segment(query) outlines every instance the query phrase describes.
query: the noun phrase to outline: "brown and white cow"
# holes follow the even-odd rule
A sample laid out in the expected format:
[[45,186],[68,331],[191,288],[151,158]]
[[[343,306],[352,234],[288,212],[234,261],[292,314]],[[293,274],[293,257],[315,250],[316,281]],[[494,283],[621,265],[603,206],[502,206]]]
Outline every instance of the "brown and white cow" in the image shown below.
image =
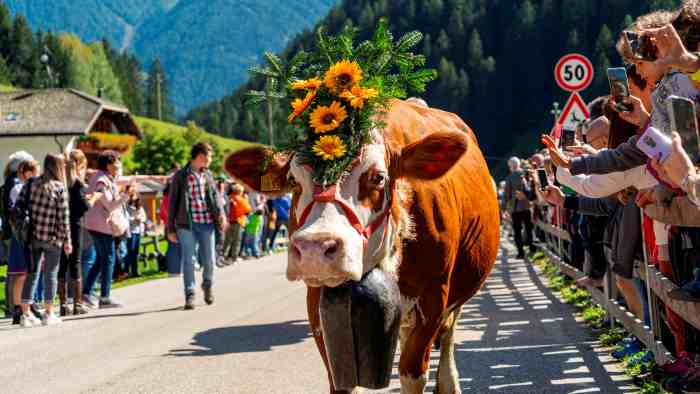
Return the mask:
[[[385,117],[386,128],[381,133],[375,132],[349,172],[336,186],[325,190],[313,185],[309,168],[298,163],[294,157],[271,156],[271,152],[260,147],[244,149],[229,156],[226,161],[227,172],[251,188],[260,191],[262,184],[281,186],[281,191],[293,191],[287,276],[289,280],[303,280],[307,285],[307,309],[312,332],[324,362],[328,366],[319,316],[319,299],[322,286],[335,287],[349,280],[359,280],[364,273],[378,266],[385,271],[397,273],[403,301],[402,310],[400,373],[402,393],[422,393],[425,387],[430,351],[433,344],[440,346],[437,393],[460,393],[458,374],[454,357],[453,335],[460,307],[478,291],[494,265],[499,243],[499,212],[493,183],[474,134],[458,116],[428,107],[420,100],[393,100]],[[331,381],[331,393],[336,392]]]

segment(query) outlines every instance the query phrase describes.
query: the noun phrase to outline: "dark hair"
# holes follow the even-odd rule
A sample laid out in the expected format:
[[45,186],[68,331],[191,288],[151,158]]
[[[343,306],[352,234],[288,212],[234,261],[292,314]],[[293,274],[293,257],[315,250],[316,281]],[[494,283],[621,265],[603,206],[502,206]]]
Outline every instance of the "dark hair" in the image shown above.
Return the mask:
[[626,69],[626,73],[629,79],[642,90],[646,89],[647,81],[638,73],[637,68],[635,64],[629,64]]
[[700,40],[700,4],[696,1],[685,1],[682,5],[676,18],[672,22],[672,24],[677,31],[684,45],[688,51],[693,52],[697,51]]
[[604,108],[604,112],[605,116],[610,122],[608,146],[609,149],[614,149],[637,133],[638,127],[622,119],[611,103],[609,102]]
[[66,183],[65,170],[65,161],[62,155],[48,154],[44,160],[44,173],[42,177],[45,182],[50,181],[58,181],[62,183]]
[[587,106],[590,114],[589,119],[596,119],[605,114],[603,109],[609,98],[609,96],[601,96],[589,102]]
[[119,161],[119,154],[115,151],[107,150],[100,153],[97,159],[97,168],[102,171],[107,171],[108,166],[113,164]]
[[199,142],[192,147],[191,152],[191,159],[195,159],[196,158],[200,155],[206,155],[211,152],[212,152],[213,148],[212,147],[209,143],[205,142]]

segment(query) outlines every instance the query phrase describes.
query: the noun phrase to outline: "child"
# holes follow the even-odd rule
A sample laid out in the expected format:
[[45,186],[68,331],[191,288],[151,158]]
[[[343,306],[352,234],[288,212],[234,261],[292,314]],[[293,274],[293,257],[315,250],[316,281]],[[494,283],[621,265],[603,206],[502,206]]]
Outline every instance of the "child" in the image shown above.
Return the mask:
[[253,255],[256,259],[260,257],[259,246],[259,237],[262,221],[263,209],[257,209],[249,218],[248,222],[245,227],[243,252],[249,256]]

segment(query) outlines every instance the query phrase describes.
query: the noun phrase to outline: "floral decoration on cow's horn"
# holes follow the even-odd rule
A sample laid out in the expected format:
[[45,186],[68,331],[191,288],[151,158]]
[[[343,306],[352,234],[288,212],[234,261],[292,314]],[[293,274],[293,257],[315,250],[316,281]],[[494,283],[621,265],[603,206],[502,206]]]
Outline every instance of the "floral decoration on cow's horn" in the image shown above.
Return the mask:
[[420,68],[425,65],[425,56],[413,54],[410,50],[422,40],[422,34],[417,31],[409,32],[396,41],[388,29],[386,20],[381,20],[371,38],[358,44],[355,39],[363,34],[357,29],[347,25],[338,36],[327,35],[321,27],[316,34],[316,50],[309,52],[299,51],[285,64],[273,53],[265,53],[267,66],[251,68],[251,72],[265,82],[265,91],[248,91],[247,104],[257,105],[267,101],[269,113],[273,112],[273,103],[282,102],[282,108],[289,108],[286,126],[281,137],[285,142],[278,150],[296,154],[302,164],[309,164],[313,171],[313,181],[318,185],[325,186],[337,183],[361,152],[362,146],[370,141],[370,131],[375,128],[381,129],[385,126],[377,115],[386,110],[389,100],[393,98],[405,98],[409,92],[422,93],[427,83],[435,79],[437,75],[436,70]]

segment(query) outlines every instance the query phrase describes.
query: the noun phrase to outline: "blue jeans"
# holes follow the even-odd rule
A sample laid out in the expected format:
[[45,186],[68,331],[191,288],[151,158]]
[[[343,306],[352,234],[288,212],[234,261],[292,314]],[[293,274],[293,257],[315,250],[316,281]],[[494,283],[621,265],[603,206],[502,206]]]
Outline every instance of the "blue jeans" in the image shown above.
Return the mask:
[[138,276],[138,262],[139,252],[141,237],[141,233],[132,233],[130,238],[127,241],[127,249],[128,251],[125,259],[126,263],[125,271],[129,271],[132,276]]
[[27,304],[31,304],[34,300],[34,298],[40,279],[41,264],[42,256],[44,261],[43,267],[44,276],[43,274],[44,286],[43,299],[44,303],[52,303],[56,294],[59,266],[62,250],[58,247],[49,243],[35,240],[31,245],[31,263],[29,264],[28,275],[22,291],[22,303]]
[[81,258],[83,278],[83,294],[92,294],[93,290],[92,288],[87,289],[85,285],[87,282],[87,276],[96,261],[96,251],[91,239],[90,246],[84,249],[82,253]]
[[249,234],[245,234],[244,239],[244,248],[243,253],[249,256],[260,257],[260,248],[259,250],[260,242],[260,234],[254,234],[256,235]]
[[94,286],[98,275],[101,275],[101,298],[110,298],[112,278],[116,257],[116,251],[114,239],[111,235],[95,232],[91,232],[97,257],[95,264],[91,268],[85,281],[83,292],[84,295],[89,295],[90,291]]
[[181,274],[182,270],[182,266],[180,248],[179,244],[168,240],[168,248],[166,253],[167,265],[167,269],[169,274]]
[[180,247],[185,295],[194,293],[196,285],[194,274],[194,264],[193,260],[197,247],[199,262],[203,269],[203,286],[212,286],[213,282],[213,268],[215,253],[215,229],[214,224],[205,224],[193,223],[191,230],[187,229],[177,229],[177,236]]

